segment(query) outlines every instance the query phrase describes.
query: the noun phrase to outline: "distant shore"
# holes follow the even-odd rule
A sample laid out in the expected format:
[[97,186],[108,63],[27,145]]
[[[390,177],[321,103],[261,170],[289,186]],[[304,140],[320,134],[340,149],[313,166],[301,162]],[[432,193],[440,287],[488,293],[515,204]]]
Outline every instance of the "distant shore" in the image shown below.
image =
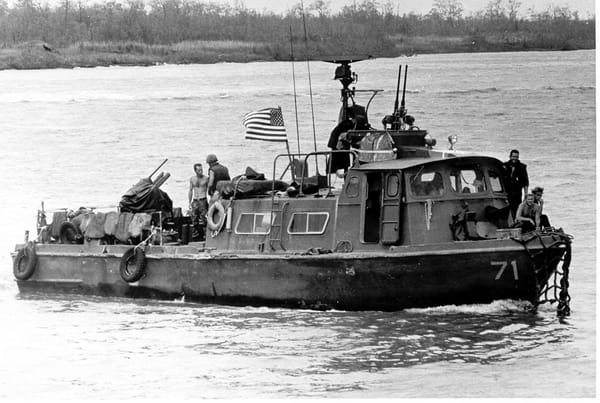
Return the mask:
[[[187,41],[169,45],[149,45],[137,42],[83,42],[63,48],[57,48],[42,41],[30,41],[9,47],[0,47],[0,70],[17,69],[41,69],[110,66],[147,66],[161,64],[207,64],[225,62],[280,61],[291,60],[288,49],[282,44],[263,42],[223,41]],[[354,50],[353,54],[368,54],[379,57],[395,57],[405,55],[409,56],[421,54],[547,50],[564,50],[595,49],[595,41],[571,41],[537,44],[529,38],[521,37],[493,37],[403,36],[388,37],[393,46],[382,53],[372,54],[369,48]],[[338,54],[339,50],[332,46],[331,50],[319,43],[318,51],[310,55],[311,59],[317,59],[324,56]],[[296,55],[296,59],[304,59],[306,55]]]

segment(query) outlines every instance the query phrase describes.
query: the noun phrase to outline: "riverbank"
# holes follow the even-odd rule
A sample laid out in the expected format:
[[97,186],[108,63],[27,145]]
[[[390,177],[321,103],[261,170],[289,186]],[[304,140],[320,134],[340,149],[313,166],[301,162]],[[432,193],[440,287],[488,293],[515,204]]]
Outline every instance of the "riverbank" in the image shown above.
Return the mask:
[[[83,42],[63,48],[58,48],[41,41],[30,41],[11,47],[0,48],[0,70],[15,69],[38,69],[133,65],[144,66],[160,64],[205,64],[210,63],[290,60],[289,44],[277,43],[234,41],[187,41],[169,45],[149,45],[137,42]],[[396,36],[386,38],[387,46],[374,50],[372,46],[354,47],[351,54],[369,54],[376,57],[394,57],[405,55],[440,53],[496,52],[507,51],[592,49],[596,46],[593,41],[575,40],[543,40],[522,35],[476,36]],[[316,59],[327,55],[338,54],[340,49],[337,45],[309,44],[309,48],[316,49],[310,58]],[[305,58],[305,55],[296,55],[296,58]]]
[[183,42],[172,45],[148,45],[136,42],[87,42],[69,46],[65,48],[57,48],[40,41],[31,41],[11,48],[0,48],[0,70],[13,69],[35,69],[58,68],[89,67],[120,65],[134,65],[145,66],[159,64],[177,64],[231,62],[246,62],[260,60],[273,60],[268,44],[249,42],[225,41],[205,41]]

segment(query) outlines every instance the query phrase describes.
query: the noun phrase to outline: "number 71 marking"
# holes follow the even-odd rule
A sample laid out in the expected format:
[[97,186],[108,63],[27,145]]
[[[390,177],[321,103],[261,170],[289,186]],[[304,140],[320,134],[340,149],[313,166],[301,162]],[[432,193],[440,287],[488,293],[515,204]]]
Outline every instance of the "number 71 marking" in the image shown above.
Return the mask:
[[495,278],[495,280],[499,280],[505,270],[508,266],[509,264],[512,266],[514,278],[516,280],[518,280],[518,275],[517,264],[516,260],[513,260],[509,262],[507,261],[492,261],[491,264],[493,266],[498,266],[500,267],[497,274]]

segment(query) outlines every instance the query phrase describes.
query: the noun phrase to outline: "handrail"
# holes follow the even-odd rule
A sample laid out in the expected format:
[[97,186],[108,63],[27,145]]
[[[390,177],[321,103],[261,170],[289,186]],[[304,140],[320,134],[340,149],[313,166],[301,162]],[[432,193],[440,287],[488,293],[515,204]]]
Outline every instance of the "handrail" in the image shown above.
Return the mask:
[[[309,157],[321,155],[330,156],[334,154],[350,154],[354,157],[351,166],[356,166],[358,163],[358,151],[353,149],[350,150],[336,150],[320,151],[305,153],[288,153],[276,155],[273,161],[273,172],[272,197],[274,197],[277,162],[279,158],[283,157],[290,158],[296,157],[303,158],[303,166],[308,166],[307,162]],[[299,186],[299,194],[302,195],[302,190],[304,183],[304,178],[308,177],[306,172],[303,172]],[[327,169],[327,173],[330,170],[331,158],[330,157]],[[328,179],[327,177],[329,187],[331,185],[329,176]],[[318,184],[318,177],[319,173],[317,171],[317,186]]]

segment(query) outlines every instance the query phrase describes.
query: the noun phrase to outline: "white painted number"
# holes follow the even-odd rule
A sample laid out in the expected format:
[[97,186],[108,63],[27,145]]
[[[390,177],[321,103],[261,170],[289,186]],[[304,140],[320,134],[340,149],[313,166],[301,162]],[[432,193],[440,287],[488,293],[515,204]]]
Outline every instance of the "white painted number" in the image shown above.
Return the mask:
[[499,269],[497,274],[495,278],[495,280],[499,280],[502,275],[504,271],[508,266],[509,264],[512,266],[514,278],[516,280],[518,280],[518,275],[517,264],[516,260],[513,260],[509,262],[507,261],[492,261],[491,264],[493,266],[499,266]]

